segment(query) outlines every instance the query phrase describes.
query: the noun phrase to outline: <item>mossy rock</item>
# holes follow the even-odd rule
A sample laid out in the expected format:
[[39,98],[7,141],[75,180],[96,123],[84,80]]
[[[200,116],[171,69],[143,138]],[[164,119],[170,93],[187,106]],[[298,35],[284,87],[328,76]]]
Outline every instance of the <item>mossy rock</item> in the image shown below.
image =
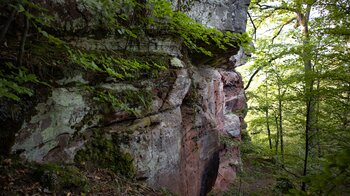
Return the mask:
[[83,175],[77,167],[71,166],[62,166],[54,164],[45,164],[37,167],[34,173],[34,177],[41,182],[42,185],[50,189],[51,191],[60,192],[64,190],[68,190],[74,192],[89,192],[89,185],[88,180],[85,175]]
[[115,172],[127,177],[130,178],[134,177],[135,173],[135,168],[133,163],[133,159],[132,155],[128,153],[122,152],[119,146],[122,142],[122,140],[127,140],[127,138],[108,137],[108,136],[103,134],[101,130],[95,130],[93,138],[85,147],[85,149],[78,151],[75,157],[75,162],[80,163],[90,162],[99,167],[105,168],[109,168]]

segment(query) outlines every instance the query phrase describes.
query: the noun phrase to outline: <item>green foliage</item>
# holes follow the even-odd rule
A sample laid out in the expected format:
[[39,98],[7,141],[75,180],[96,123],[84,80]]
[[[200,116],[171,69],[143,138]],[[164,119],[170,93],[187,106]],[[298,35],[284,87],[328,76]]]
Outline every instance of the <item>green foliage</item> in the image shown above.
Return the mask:
[[95,95],[94,100],[110,104],[113,108],[118,109],[120,109],[134,115],[134,116],[139,117],[143,114],[141,113],[146,113],[149,111],[152,101],[152,96],[150,92],[146,90],[141,90],[137,91],[131,90],[126,90],[121,92],[116,95],[116,93],[112,93],[111,91],[97,91],[99,90],[95,91]]
[[330,155],[323,160],[321,165],[320,171],[314,173],[306,177],[305,180],[310,186],[309,191],[316,194],[321,193],[325,195],[340,195],[346,191],[349,185],[350,181],[350,164],[349,166],[350,158],[350,148],[348,147],[334,155]]
[[[349,81],[350,70],[349,65],[349,34],[343,32],[349,27],[349,15],[345,15],[349,8],[348,3],[344,1],[277,1],[263,0],[261,1],[252,1],[250,13],[257,28],[257,39],[255,43],[256,49],[248,67],[242,67],[243,78],[249,78],[252,73],[257,70],[256,75],[248,90],[249,104],[249,112],[246,119],[253,144],[260,147],[252,153],[267,155],[276,159],[276,165],[283,166],[283,170],[277,173],[293,182],[295,188],[291,193],[297,195],[341,195],[349,191],[347,187],[349,180],[348,170],[341,167],[349,155],[345,153],[350,139],[349,124]],[[283,134],[284,160],[282,160],[280,125],[282,125]],[[305,20],[311,7],[317,14]],[[306,176],[303,170],[306,152],[308,154]],[[300,190],[300,182],[306,182],[306,192]],[[271,132],[272,149],[269,148],[268,130]],[[306,138],[309,139],[309,147],[305,148]],[[306,24],[309,31],[302,31]],[[312,130],[306,135],[306,129]],[[297,22],[300,16],[305,17]]]
[[5,66],[7,70],[6,72],[2,70],[0,70],[0,97],[6,97],[13,100],[18,101],[20,101],[20,95],[26,95],[30,96],[33,95],[33,90],[25,86],[25,84],[30,83],[39,83],[39,81],[35,75],[29,73],[29,70],[24,67],[16,67],[11,63],[7,62],[9,63],[5,63]]
[[276,181],[275,189],[277,192],[281,192],[282,194],[286,194],[290,192],[288,191],[294,188],[294,185],[293,184],[289,179],[285,178],[277,178],[277,183]]
[[141,113],[140,112],[137,108],[131,108],[127,102],[124,102],[118,99],[116,96],[112,95],[113,94],[109,92],[103,93],[104,92],[99,92],[94,99],[95,100],[102,102],[108,103],[112,105],[112,107],[116,109],[120,109],[136,116],[137,116]]
[[[209,28],[202,25],[196,22],[185,14],[179,11],[172,11],[171,5],[168,1],[164,0],[152,0],[150,2],[153,9],[152,16],[161,21],[160,26],[155,28],[168,29],[172,33],[179,35],[183,39],[186,46],[191,49],[209,56],[212,56],[212,52],[208,48],[213,44],[221,50],[225,50],[229,47],[235,47],[235,43],[247,49],[252,49],[248,47],[251,39],[247,33],[239,34],[234,34],[230,32],[226,32],[224,33],[214,28]],[[154,25],[156,20],[152,21],[152,19],[149,25]],[[204,43],[206,47],[200,46],[199,43]]]
[[110,138],[99,130],[95,130],[92,137],[92,141],[85,146],[85,149],[78,151],[75,157],[75,161],[82,164],[87,162],[91,162],[95,164],[100,167],[112,169],[115,172],[123,175],[127,177],[132,178],[135,174],[135,169],[133,163],[133,156],[125,152],[122,152],[119,146],[125,138],[118,138],[114,137]]
[[147,74],[151,76],[155,75],[158,71],[166,69],[166,67],[153,62],[141,62],[135,59],[127,59],[120,57],[114,57],[105,53],[104,54],[92,53],[93,52],[88,53],[79,51],[74,53],[70,50],[69,51],[70,59],[76,64],[80,65],[87,70],[90,70],[99,73],[104,73],[108,75],[117,79],[123,80],[132,79],[138,78]]
[[17,13],[17,14],[21,14],[27,17],[36,27],[39,25],[45,26],[49,24],[53,19],[53,16],[52,16],[48,14],[48,10],[38,3],[32,1],[26,0],[21,0],[11,1],[5,0],[0,3],[0,6],[6,5]]
[[[39,80],[35,74],[25,66],[19,66],[11,62],[4,62],[0,71],[0,97],[5,97],[12,100],[20,101],[23,95],[33,96],[33,90],[27,86],[30,83],[47,85],[47,83],[39,81]],[[1,1],[0,6],[8,7],[14,13],[14,16],[19,15],[24,16],[28,19],[30,23],[37,27],[40,25],[47,25],[47,22],[52,18],[44,13],[48,10],[46,10],[39,5],[30,1],[26,0],[19,0],[17,1]],[[1,30],[2,36],[6,36],[7,30],[4,25]],[[1,37],[0,43],[6,37]],[[38,13],[36,15],[32,14],[34,12]],[[33,11],[31,12],[27,11],[30,9]],[[14,19],[9,17],[9,19]]]

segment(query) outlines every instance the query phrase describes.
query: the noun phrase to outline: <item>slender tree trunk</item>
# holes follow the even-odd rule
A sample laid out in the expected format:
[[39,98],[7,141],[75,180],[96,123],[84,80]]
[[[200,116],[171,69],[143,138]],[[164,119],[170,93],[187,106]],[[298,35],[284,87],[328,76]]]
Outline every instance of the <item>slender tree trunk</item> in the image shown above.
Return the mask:
[[[320,106],[319,95],[317,95],[316,100],[316,115],[315,119],[316,133],[315,131],[316,136],[317,150],[317,154],[319,158],[323,155],[322,154],[320,142],[320,129],[319,124]],[[321,82],[319,77],[317,78],[316,87],[316,92],[319,92],[320,88],[320,82]],[[318,74],[322,73],[322,64],[321,67],[317,74],[320,75]]]
[[[304,64],[305,79],[304,77],[305,84],[306,108],[306,115],[305,138],[305,154],[304,161],[303,176],[307,176],[308,162],[309,156],[311,152],[310,146],[314,146],[310,136],[315,133],[315,107],[314,88],[313,69],[311,59],[311,53],[309,45],[310,40],[309,35],[308,22],[312,4],[308,4],[306,10],[305,14],[297,13],[298,23],[303,27],[303,31],[302,31],[304,39],[303,42],[303,52],[302,56]],[[301,189],[304,191],[306,190],[306,184],[304,180],[302,183]]]
[[[321,80],[319,76],[322,74],[323,70],[323,64],[318,64],[318,53],[316,53],[314,62],[313,69],[316,70],[317,75],[316,88],[317,95],[315,96],[316,108],[315,120],[316,132],[315,131],[316,136],[317,150],[317,154],[319,158],[322,156],[322,153],[320,141],[320,128],[319,124],[320,108],[320,92],[319,94],[320,88]],[[320,43],[321,42],[318,42],[317,47],[319,47]]]
[[268,95],[267,97],[268,93],[268,89],[267,76],[268,76],[266,72],[266,77],[265,84],[266,86],[265,91],[266,111],[265,109],[266,122],[266,126],[268,135],[269,147],[272,152],[272,146],[271,131],[269,121],[269,110]]
[[273,147],[272,146],[271,131],[269,123],[269,112],[267,107],[266,112],[266,123],[268,135],[269,147],[271,151]]
[[[283,121],[282,115],[282,111],[283,107],[282,102],[281,85],[279,84],[278,85],[278,110],[279,122],[280,142],[281,158],[281,162],[282,168],[284,165],[284,147],[283,132],[282,119]],[[279,82],[280,82],[279,80],[278,84]],[[280,78],[279,79],[280,81]]]
[[279,141],[280,133],[279,131],[278,118],[276,114],[276,113],[274,114],[276,126],[276,136],[275,143],[276,159],[277,164],[279,161],[278,151]]

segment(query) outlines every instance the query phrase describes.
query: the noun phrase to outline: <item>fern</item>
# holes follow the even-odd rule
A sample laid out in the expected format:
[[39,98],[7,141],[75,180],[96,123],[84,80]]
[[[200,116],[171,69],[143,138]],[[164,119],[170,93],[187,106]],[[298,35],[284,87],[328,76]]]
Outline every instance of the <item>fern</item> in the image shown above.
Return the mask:
[[93,99],[97,101],[110,104],[114,109],[119,109],[124,111],[137,117],[140,117],[142,113],[142,110],[146,112],[150,110],[150,106],[152,102],[152,96],[150,92],[148,91],[141,90],[137,91],[126,90],[121,92],[116,95],[112,92],[107,90],[98,90],[91,88],[90,89],[95,95]]
[[0,97],[6,97],[13,100],[18,101],[20,101],[20,95],[26,95],[30,96],[33,95],[33,90],[29,88],[24,86],[27,83],[40,83],[36,76],[34,74],[30,74],[28,70],[24,67],[16,67],[11,63],[9,62],[4,64],[6,68],[11,71],[5,74],[4,72],[0,70]]
[[75,63],[82,66],[83,68],[100,73],[104,73],[108,75],[118,79],[123,80],[131,79],[139,77],[141,73],[144,74],[148,74],[152,75],[152,72],[166,69],[166,67],[162,65],[152,62],[141,62],[135,59],[127,59],[120,57],[114,57],[105,53],[101,54],[90,53],[78,51],[79,52],[73,52],[69,50],[70,59]]

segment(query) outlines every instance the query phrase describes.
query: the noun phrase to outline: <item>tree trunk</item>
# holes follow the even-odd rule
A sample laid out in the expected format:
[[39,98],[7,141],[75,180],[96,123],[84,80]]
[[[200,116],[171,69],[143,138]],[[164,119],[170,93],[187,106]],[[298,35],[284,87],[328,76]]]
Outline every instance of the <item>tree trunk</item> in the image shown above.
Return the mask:
[[271,135],[271,131],[269,123],[269,112],[267,107],[266,112],[266,123],[268,135],[269,147],[271,151],[272,149],[272,142]]
[[266,106],[265,110],[266,122],[266,126],[268,135],[269,147],[272,152],[272,145],[271,132],[269,122],[269,109],[268,96],[267,98],[268,93],[268,89],[267,76],[268,76],[266,72],[266,76],[265,85],[266,85],[265,92],[265,96]]
[[[298,22],[303,28],[302,32],[304,37],[303,44],[303,52],[302,56],[304,64],[304,70],[305,74],[304,78],[305,84],[306,108],[306,114],[305,137],[305,154],[304,161],[303,176],[307,176],[308,160],[310,154],[314,154],[311,150],[310,146],[314,146],[310,136],[315,134],[315,99],[313,94],[314,89],[313,88],[314,83],[313,74],[313,69],[311,59],[311,52],[309,48],[309,42],[310,40],[309,35],[308,22],[311,9],[311,4],[308,4],[306,10],[305,14],[297,13]],[[306,189],[306,184],[303,180],[301,188],[304,192]],[[311,137],[314,138],[316,137]]]
[[279,131],[278,118],[276,114],[276,113],[274,114],[276,126],[276,138],[275,143],[276,159],[277,164],[279,161],[278,151],[279,139],[280,136],[279,135],[280,132]]
[[282,114],[282,99],[281,88],[280,79],[279,77],[278,86],[278,110],[279,122],[280,142],[281,158],[281,162],[282,168],[284,165],[284,147],[283,132],[282,119],[283,121]]
[[[322,155],[321,147],[320,142],[320,136],[319,138],[320,132],[319,124],[320,106],[319,95],[317,95],[316,100],[316,111],[315,122],[316,130],[315,135],[316,133],[317,152],[318,157],[320,158]],[[321,82],[319,77],[317,78],[316,87],[316,92],[319,92],[320,88],[320,82]],[[322,64],[321,67],[317,74],[320,75],[322,72]]]

